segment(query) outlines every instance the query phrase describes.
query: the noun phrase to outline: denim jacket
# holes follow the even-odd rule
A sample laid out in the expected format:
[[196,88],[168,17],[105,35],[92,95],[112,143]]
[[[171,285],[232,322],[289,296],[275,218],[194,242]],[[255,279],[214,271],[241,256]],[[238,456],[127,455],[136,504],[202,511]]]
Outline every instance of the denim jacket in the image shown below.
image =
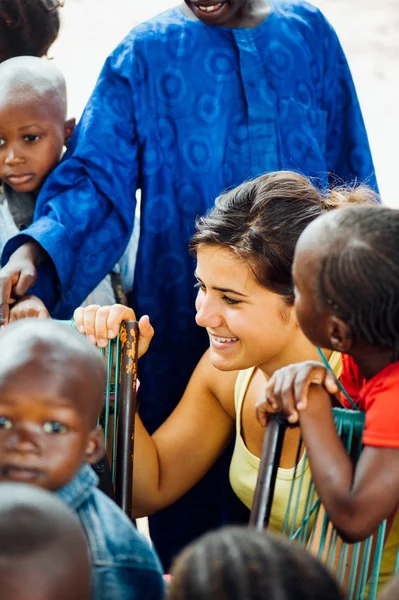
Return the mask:
[[137,530],[120,508],[97,488],[98,478],[88,465],[84,464],[74,478],[65,486],[56,492],[57,496],[78,515],[88,540],[92,565],[92,600],[161,600],[164,596],[164,585],[159,560],[147,541]]

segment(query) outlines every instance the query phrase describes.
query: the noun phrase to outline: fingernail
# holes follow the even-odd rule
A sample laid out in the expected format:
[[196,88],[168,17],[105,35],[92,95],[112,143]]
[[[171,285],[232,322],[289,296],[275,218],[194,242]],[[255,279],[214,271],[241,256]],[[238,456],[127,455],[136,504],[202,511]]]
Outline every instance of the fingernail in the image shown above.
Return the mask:
[[107,340],[101,339],[97,342],[98,347],[104,348],[107,344]]
[[95,339],[94,335],[89,335],[88,338],[89,341],[94,344],[96,343],[96,339]]
[[84,333],[85,333],[85,329],[83,325],[80,325],[78,328],[79,332]]
[[114,338],[116,334],[115,333],[113,330],[108,330],[108,332],[107,333],[109,338]]

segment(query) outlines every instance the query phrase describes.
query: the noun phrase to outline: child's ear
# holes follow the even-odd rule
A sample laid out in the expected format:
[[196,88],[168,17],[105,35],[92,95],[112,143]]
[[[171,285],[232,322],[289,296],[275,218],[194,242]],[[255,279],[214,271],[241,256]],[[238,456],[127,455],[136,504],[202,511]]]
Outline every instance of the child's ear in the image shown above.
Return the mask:
[[327,326],[328,330],[328,335],[330,340],[331,348],[339,352],[344,353],[348,353],[353,345],[353,338],[350,326],[344,321],[338,317],[334,315],[329,317]]
[[66,121],[64,131],[65,131],[64,140],[64,144],[67,145],[76,125],[76,120],[75,118],[71,118]]
[[104,431],[98,427],[91,431],[89,437],[89,441],[86,448],[85,455],[85,462],[90,464],[94,464],[103,458],[105,453],[104,440]]

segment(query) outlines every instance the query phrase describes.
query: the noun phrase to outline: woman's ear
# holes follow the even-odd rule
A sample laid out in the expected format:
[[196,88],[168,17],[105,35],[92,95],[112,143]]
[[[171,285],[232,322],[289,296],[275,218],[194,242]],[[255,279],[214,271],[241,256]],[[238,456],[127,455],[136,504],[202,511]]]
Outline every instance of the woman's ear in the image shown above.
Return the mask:
[[298,319],[297,321],[295,306],[293,305],[289,305],[282,299],[279,309],[279,314],[281,319],[284,324],[292,324],[299,328]]
[[347,323],[340,318],[334,315],[328,316],[327,329],[331,347],[335,350],[342,353],[348,353],[353,345],[353,338],[351,329],[348,323]]
[[89,440],[86,448],[85,455],[85,462],[90,464],[94,464],[103,458],[105,453],[104,438],[104,434],[103,430],[99,426],[97,428],[91,431],[89,435]]

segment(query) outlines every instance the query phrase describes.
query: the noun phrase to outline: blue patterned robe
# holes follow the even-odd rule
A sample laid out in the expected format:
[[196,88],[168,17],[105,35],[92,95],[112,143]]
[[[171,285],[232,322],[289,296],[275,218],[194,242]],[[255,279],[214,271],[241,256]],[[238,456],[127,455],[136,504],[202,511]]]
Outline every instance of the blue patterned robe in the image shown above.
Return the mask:
[[[62,163],[48,179],[39,195],[35,223],[23,233],[37,239],[53,259],[59,283],[47,264],[42,265],[36,291],[60,318],[70,316],[72,311],[115,264],[126,246],[133,226],[136,189],[142,189],[141,236],[137,261],[132,304],[138,315],[149,314],[156,332],[150,351],[140,362],[141,394],[141,415],[151,432],[162,423],[179,400],[188,379],[207,344],[207,336],[195,324],[193,276],[194,264],[187,251],[196,216],[204,213],[222,191],[270,170],[289,169],[319,178],[321,186],[337,178],[346,181],[360,180],[376,186],[369,144],[350,72],[337,36],[320,11],[308,4],[283,2],[256,29],[229,29],[207,25],[188,18],[176,7],[133,29],[107,60]],[[221,495],[217,487],[221,476],[217,476],[196,510],[195,523],[183,522],[181,507],[177,512],[180,524],[163,533],[168,540],[193,527],[196,533],[218,523],[216,506]],[[18,236],[7,246],[4,258],[22,242]],[[209,515],[205,524],[200,521],[206,511]]]

